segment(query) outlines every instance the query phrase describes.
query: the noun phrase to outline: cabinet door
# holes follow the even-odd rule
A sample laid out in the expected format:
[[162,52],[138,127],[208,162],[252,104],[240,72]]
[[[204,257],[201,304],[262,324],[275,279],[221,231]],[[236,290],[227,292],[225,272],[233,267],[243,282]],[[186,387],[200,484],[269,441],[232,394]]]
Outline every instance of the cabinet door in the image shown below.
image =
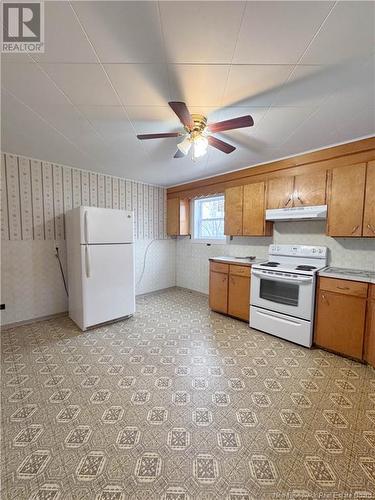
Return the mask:
[[252,236],[257,236],[270,235],[272,231],[272,224],[266,223],[265,218],[265,185],[264,181],[259,183],[250,184],[243,186],[243,235]]
[[228,309],[228,274],[218,272],[210,271],[209,296],[209,305],[212,310],[226,314]]
[[248,321],[249,319],[250,295],[250,278],[242,276],[234,275],[229,275],[228,307],[228,314],[235,317]]
[[175,198],[167,200],[167,235],[186,235],[190,234],[189,227],[189,214],[190,210],[189,199],[184,199]]
[[328,235],[333,236],[362,236],[362,231],[363,211],[365,187],[366,164],[364,163],[343,167],[336,168],[332,170],[331,185],[331,189],[328,210]]
[[227,235],[242,235],[243,199],[243,189],[242,185],[237,187],[229,188],[225,190],[225,216],[224,233]]
[[369,237],[375,237],[375,161],[373,161],[368,163],[367,168],[366,182],[365,201],[364,211],[363,226],[363,236]]
[[180,214],[179,209],[180,205],[179,198],[167,199],[167,235],[179,235],[179,224]]
[[305,206],[324,205],[326,202],[326,171],[318,172],[313,174],[301,175],[295,177],[294,192],[294,206]]
[[276,209],[280,208],[291,207],[293,202],[294,177],[290,176],[291,177],[282,177],[269,180],[267,184],[267,209]]
[[369,297],[367,306],[366,321],[366,329],[364,345],[364,360],[366,361],[374,367],[375,367],[375,285],[371,285]]
[[353,357],[358,359],[362,359],[362,353],[365,323],[366,305],[366,299],[364,298],[345,295],[319,290],[318,295],[314,341],[318,346],[332,350],[339,353]]

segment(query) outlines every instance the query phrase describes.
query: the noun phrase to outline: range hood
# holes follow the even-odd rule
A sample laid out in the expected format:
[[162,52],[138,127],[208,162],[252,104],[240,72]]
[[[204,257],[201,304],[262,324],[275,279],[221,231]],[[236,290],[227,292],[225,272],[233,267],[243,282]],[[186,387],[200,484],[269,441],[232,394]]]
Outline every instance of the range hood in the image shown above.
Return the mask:
[[323,220],[327,218],[327,205],[318,205],[320,206],[294,207],[290,208],[272,209],[266,209],[266,220],[273,221],[284,221],[307,220]]

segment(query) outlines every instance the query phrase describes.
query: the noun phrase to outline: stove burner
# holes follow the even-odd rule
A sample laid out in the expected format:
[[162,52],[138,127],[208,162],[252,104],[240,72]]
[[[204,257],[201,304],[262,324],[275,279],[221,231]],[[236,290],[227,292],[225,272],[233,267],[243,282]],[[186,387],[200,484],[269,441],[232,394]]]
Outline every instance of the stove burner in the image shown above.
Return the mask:
[[317,268],[315,266],[303,265],[299,265],[294,269],[298,270],[311,271]]
[[280,263],[278,262],[268,262],[260,264],[261,266],[272,267],[276,267],[280,265]]

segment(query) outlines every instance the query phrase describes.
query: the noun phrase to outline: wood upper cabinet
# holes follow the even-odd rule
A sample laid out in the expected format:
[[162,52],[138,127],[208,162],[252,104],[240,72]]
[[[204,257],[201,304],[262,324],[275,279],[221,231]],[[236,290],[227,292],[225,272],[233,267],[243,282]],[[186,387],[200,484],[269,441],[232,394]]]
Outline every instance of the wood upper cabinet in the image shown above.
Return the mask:
[[272,234],[272,223],[265,221],[265,182],[250,184],[226,189],[225,194],[225,215],[224,234],[232,236],[238,236],[242,235],[249,236],[267,236]]
[[330,194],[329,199],[327,229],[327,234],[331,236],[345,236],[350,237],[362,235],[363,216],[366,175],[366,163],[357,164],[345,167],[334,168],[331,172]]
[[[316,309],[315,328],[314,341],[316,345],[358,359],[362,359],[363,346],[365,326],[367,296],[367,284],[343,280],[339,280],[328,278],[319,278]],[[340,285],[345,293],[338,293],[339,289]],[[339,286],[336,282],[340,282]]]
[[179,235],[190,235],[190,219],[189,221],[190,208],[189,199],[172,198],[167,200],[167,234],[176,236]]
[[210,264],[209,291],[209,306],[212,310],[226,314],[227,314],[228,310],[228,274],[229,266],[226,264],[219,264],[212,262]]
[[224,230],[224,235],[242,235],[243,207],[243,186],[237,186],[225,190],[225,207]]
[[266,187],[264,181],[243,186],[243,223],[242,234],[248,236],[257,236],[272,235],[272,223],[265,221],[265,189]]
[[210,261],[209,296],[209,305],[212,310],[226,314],[247,321],[249,320],[250,288],[250,266],[231,265]]
[[326,202],[326,171],[320,171],[315,173],[299,175],[294,177],[288,176],[268,180],[267,193],[267,209],[274,209],[299,206],[305,206],[324,205]]
[[375,237],[375,160],[367,164],[366,184],[365,193],[364,213],[363,218],[363,236],[369,237]]
[[374,367],[375,367],[375,285],[369,285],[369,291],[367,307],[366,320],[366,329],[365,336],[363,357],[365,361],[366,361]]
[[288,207],[292,207],[293,201],[294,177],[290,176],[286,176],[277,178],[273,179],[270,179],[267,184],[267,209],[276,209]]
[[326,185],[327,175],[326,171],[322,171],[316,173],[296,176],[294,182],[293,206],[313,206],[326,204]]

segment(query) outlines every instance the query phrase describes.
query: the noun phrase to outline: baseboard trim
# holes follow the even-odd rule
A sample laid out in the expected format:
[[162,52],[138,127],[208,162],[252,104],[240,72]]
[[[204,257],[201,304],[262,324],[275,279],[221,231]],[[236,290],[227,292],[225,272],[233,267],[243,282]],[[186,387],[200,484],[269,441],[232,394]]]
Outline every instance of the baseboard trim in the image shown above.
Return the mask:
[[[57,318],[67,316],[69,311],[64,311],[66,312],[57,313],[49,315],[22,320],[17,322],[7,323],[1,325],[1,331],[4,331],[13,328],[26,325]],[[136,295],[136,298],[140,298],[150,296],[172,290],[180,287],[171,286],[173,287],[169,287],[141,294]]]
[[178,286],[174,287],[174,288],[189,292],[204,296],[204,297],[208,297],[208,293],[202,292],[192,289],[184,287]]
[[68,311],[64,311],[66,312],[55,313],[55,314],[38,317],[11,323],[6,323],[8,324],[1,325],[1,330],[4,331],[13,328],[30,324],[57,318],[62,317],[64,317],[68,315]]

